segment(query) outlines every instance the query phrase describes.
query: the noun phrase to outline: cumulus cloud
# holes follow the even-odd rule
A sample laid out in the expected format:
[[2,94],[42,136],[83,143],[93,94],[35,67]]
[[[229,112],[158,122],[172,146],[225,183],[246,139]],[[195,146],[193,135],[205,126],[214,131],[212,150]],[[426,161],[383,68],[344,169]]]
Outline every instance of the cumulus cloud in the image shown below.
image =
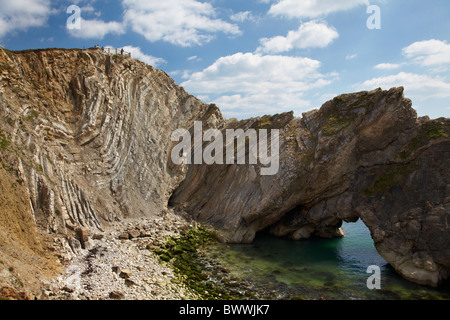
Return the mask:
[[446,71],[445,66],[450,65],[450,45],[445,41],[433,39],[429,40],[415,42],[408,46],[402,49],[402,53],[406,60],[400,63],[381,63],[373,67],[379,70],[394,70],[406,65],[417,64],[428,69],[432,71]]
[[195,55],[193,56],[191,56],[186,59],[186,60],[190,62],[194,61],[199,62],[197,61],[202,61],[202,58],[199,57]]
[[160,40],[184,47],[203,44],[213,39],[215,33],[221,32],[231,35],[237,35],[242,34],[238,26],[216,18],[216,11],[210,3],[193,0],[123,0],[122,2],[125,9],[124,18],[125,23],[131,27],[133,31],[144,36],[149,41],[154,42]]
[[402,52],[406,57],[414,62],[426,67],[446,64],[450,64],[450,45],[445,41],[433,39],[429,40],[416,42],[412,44],[407,47],[403,48]]
[[359,54],[349,54],[344,58],[347,60],[351,60],[355,59],[358,55]]
[[260,40],[261,45],[257,50],[257,52],[268,53],[277,53],[289,51],[295,48],[304,49],[302,48],[318,47],[322,48],[327,46],[335,39],[339,37],[338,32],[333,28],[328,26],[326,23],[317,21],[310,21],[300,25],[299,30],[289,31],[286,36],[278,36],[270,38],[264,38]]
[[80,8],[83,15],[87,13],[88,14],[94,15],[98,17],[101,16],[101,12],[100,10],[96,10],[92,5],[93,4],[88,4]]
[[241,11],[243,12],[239,12],[232,15],[230,17],[231,20],[237,22],[241,22],[241,23],[248,20],[249,21],[255,21],[255,17],[252,15],[251,11]]
[[410,97],[415,101],[423,101],[434,98],[446,98],[450,97],[450,83],[446,82],[445,78],[420,74],[401,72],[399,74],[375,78],[368,80],[361,84],[356,85],[357,89],[367,90],[371,90],[378,87],[385,89],[402,86],[404,87],[407,94]]
[[392,70],[400,68],[402,64],[383,63],[382,63],[379,64],[373,67],[376,69],[381,70]]
[[268,13],[275,16],[284,16],[290,18],[314,18],[324,16],[334,12],[348,10],[361,5],[369,5],[369,0],[338,0],[340,1],[332,0],[304,0],[300,1],[296,0],[280,0],[280,1],[272,5]]
[[105,21],[95,19],[91,20],[86,20],[80,17],[80,29],[72,29],[68,30],[69,34],[74,37],[84,39],[102,39],[108,34],[114,34],[119,35],[125,33],[125,26],[121,23],[113,21],[109,22],[103,22]]
[[40,27],[45,26],[52,11],[49,0],[18,0],[8,1],[4,1],[0,1],[0,37],[3,37],[8,34],[15,31],[24,31],[34,27]]
[[[413,102],[429,106],[427,111],[432,112],[435,117],[443,116],[443,110],[442,105],[445,105],[450,97],[450,84],[448,76],[440,76],[437,74],[445,72],[450,68],[450,45],[445,41],[433,39],[429,40],[415,42],[401,50],[405,60],[399,63],[381,63],[373,67],[376,69],[386,71],[392,71],[403,67],[407,68],[414,67],[415,72],[398,72],[398,73],[370,79],[354,86],[357,90],[371,90],[378,87],[385,89],[402,86],[405,88],[405,95],[412,99]],[[417,72],[417,66],[423,67],[422,72]],[[417,104],[414,108],[418,109]]]
[[305,97],[305,91],[323,87],[331,83],[335,75],[325,75],[320,72],[320,61],[307,58],[272,55],[263,55],[251,53],[236,53],[236,54],[220,58],[211,65],[202,71],[191,74],[188,80],[181,85],[196,95],[207,96],[220,107],[226,116],[234,116],[238,117],[258,113],[273,113],[308,107],[309,102]]

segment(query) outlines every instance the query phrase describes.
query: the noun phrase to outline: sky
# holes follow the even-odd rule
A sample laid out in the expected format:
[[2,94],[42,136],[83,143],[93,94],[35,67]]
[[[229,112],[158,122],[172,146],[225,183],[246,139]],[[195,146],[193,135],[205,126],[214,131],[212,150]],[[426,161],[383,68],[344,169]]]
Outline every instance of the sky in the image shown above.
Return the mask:
[[215,103],[226,118],[247,118],[292,111],[298,116],[321,105],[339,94],[403,86],[419,116],[450,117],[450,0],[202,0],[56,0],[0,0],[0,46],[12,50],[39,48],[88,48],[96,45],[122,48],[131,53],[133,57],[164,71],[188,92],[207,103]]

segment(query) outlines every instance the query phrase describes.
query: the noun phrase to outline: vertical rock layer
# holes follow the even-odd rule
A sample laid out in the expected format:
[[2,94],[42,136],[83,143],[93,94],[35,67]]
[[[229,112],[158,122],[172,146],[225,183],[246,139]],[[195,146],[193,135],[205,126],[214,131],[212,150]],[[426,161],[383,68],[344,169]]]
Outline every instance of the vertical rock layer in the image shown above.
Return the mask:
[[[0,95],[2,127],[11,142],[9,149],[14,151],[21,160],[20,170],[29,187],[33,213],[38,224],[50,231],[64,234],[78,226],[101,229],[104,223],[118,219],[156,214],[164,209],[173,190],[183,178],[185,168],[171,166],[168,152],[172,143],[170,139],[172,131],[178,128],[189,128],[192,122],[207,113],[209,106],[188,94],[163,72],[130,58],[105,54],[100,50],[35,50],[15,53],[0,49],[1,84]],[[207,115],[212,122],[221,117],[220,113],[212,112]]]

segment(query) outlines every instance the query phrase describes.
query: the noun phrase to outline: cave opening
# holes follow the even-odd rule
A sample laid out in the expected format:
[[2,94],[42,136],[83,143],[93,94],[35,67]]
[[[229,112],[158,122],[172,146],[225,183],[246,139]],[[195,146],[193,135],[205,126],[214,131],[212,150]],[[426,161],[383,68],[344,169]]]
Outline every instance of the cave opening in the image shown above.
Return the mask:
[[[270,228],[263,229],[257,233],[252,243],[242,244],[220,244],[212,251],[230,273],[237,278],[268,288],[272,288],[281,297],[291,298],[295,296],[301,296],[308,299],[316,299],[325,296],[330,299],[399,299],[413,295],[420,290],[429,294],[444,294],[431,288],[425,288],[401,278],[390,265],[377,252],[368,228],[359,218],[356,222],[342,222],[342,228],[346,236],[339,238],[322,238],[315,235],[307,239],[293,240],[286,237],[275,236],[270,232]],[[367,280],[372,275],[368,273],[369,267],[376,265],[380,268],[382,290],[370,290],[367,286]]]
[[[388,270],[393,268],[379,254],[373,242],[370,231],[360,218],[355,221],[348,222],[340,220],[331,226],[324,227],[323,229],[312,228],[307,231],[303,231],[303,234],[310,234],[303,238],[299,238],[295,231],[288,232],[280,234],[280,227],[277,225],[271,225],[257,232],[253,242],[255,246],[262,247],[261,243],[275,242],[280,252],[285,252],[288,257],[293,255],[282,248],[286,246],[289,250],[294,249],[295,256],[293,260],[300,258],[302,252],[306,253],[306,257],[313,264],[323,260],[334,260],[343,268],[353,268],[357,266],[360,268],[366,268],[371,265],[377,265]],[[287,216],[291,223],[294,214],[288,214]],[[338,229],[342,230],[342,237],[336,230]],[[308,225],[303,228],[307,229]]]

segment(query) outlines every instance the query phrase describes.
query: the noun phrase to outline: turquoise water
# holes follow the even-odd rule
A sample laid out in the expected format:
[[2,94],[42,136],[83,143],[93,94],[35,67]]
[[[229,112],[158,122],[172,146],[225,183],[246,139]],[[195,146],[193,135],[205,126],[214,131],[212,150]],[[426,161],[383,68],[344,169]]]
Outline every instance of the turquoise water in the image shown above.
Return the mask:
[[[374,246],[369,231],[362,222],[358,222],[349,224],[343,223],[343,227],[346,237],[338,239],[311,239],[299,241],[292,241],[288,239],[277,238],[267,234],[258,234],[252,244],[227,245],[221,244],[209,247],[206,253],[209,257],[219,261],[223,266],[229,270],[231,276],[251,284],[256,287],[265,289],[269,298],[278,299],[387,299],[391,300],[404,299],[450,299],[450,290],[446,288],[436,289],[414,284],[399,277],[388,263],[379,255]],[[367,267],[377,265],[381,271],[381,290],[368,290],[367,285],[367,280],[373,273],[367,273]]]

